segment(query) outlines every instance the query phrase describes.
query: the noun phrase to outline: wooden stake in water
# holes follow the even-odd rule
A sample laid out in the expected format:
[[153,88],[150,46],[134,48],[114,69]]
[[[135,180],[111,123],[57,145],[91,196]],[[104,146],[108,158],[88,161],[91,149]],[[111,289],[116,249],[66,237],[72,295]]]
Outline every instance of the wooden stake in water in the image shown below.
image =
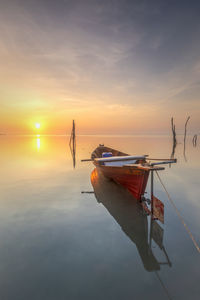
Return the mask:
[[73,165],[75,169],[76,161],[76,141],[75,126],[75,122],[73,119],[72,130],[69,143],[70,148],[73,160]]

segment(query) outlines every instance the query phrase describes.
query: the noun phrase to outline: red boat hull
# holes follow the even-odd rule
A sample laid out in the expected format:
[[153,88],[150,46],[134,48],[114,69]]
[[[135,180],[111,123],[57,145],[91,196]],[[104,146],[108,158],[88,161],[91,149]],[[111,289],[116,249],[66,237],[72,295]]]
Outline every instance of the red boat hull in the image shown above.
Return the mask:
[[123,186],[130,191],[133,196],[138,200],[141,200],[141,196],[144,195],[148,179],[149,174],[149,170],[142,170],[130,168],[102,166],[97,166],[99,170],[103,173],[104,176],[113,180],[117,183]]

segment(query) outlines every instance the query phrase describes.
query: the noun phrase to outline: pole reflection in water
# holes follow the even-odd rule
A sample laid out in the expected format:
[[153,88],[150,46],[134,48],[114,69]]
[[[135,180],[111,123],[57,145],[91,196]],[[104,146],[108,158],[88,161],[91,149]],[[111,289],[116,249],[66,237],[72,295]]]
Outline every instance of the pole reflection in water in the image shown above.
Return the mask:
[[177,144],[175,143],[173,143],[172,148],[172,150],[170,158],[173,159],[175,155],[175,152]]
[[[156,271],[160,270],[160,264],[167,264],[171,266],[171,264],[164,248],[162,244],[163,236],[163,229],[161,229],[161,237],[158,236],[159,234],[158,224],[156,222],[157,237],[156,237],[156,232],[152,232],[153,229],[151,221],[150,239],[149,240],[148,227],[148,217],[144,212],[139,202],[126,190],[122,187],[111,181],[109,181],[95,168],[91,174],[91,182],[93,186],[95,196],[98,202],[103,204],[108,211],[113,217],[121,227],[123,231],[131,240],[136,246],[144,266],[147,271]],[[156,259],[152,251],[151,246],[151,239],[160,244],[159,246],[164,252],[167,262],[161,263]]]

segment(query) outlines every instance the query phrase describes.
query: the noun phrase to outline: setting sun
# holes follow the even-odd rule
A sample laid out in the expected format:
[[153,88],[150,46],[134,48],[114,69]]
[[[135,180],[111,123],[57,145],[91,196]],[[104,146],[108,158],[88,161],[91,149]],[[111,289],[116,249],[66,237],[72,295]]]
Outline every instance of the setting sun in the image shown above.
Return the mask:
[[40,124],[39,123],[35,123],[35,126],[38,130],[40,128]]

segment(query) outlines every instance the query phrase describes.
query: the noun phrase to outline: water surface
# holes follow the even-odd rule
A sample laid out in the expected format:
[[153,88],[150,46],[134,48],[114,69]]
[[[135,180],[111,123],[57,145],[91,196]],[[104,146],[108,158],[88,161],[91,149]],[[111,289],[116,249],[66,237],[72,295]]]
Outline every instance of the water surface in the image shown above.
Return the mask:
[[[149,239],[149,230],[148,219],[135,202],[131,202],[129,193],[113,183],[98,177],[91,185],[90,175],[94,167],[90,162],[80,163],[81,159],[88,158],[96,146],[101,143],[134,155],[148,154],[152,157],[170,157],[172,149],[171,138],[163,136],[126,136],[122,137],[102,136],[77,136],[76,168],[74,170],[71,154],[68,145],[69,137],[61,136],[0,136],[1,153],[0,160],[0,260],[0,299],[49,299],[113,299],[118,300],[127,299],[199,299],[200,256],[176,214],[158,180],[155,177],[155,195],[165,203],[165,225],[159,224],[164,231],[163,245],[169,259],[153,240],[151,250],[148,247]],[[199,171],[200,173],[199,146],[193,148],[191,138],[188,136],[185,157],[183,153],[183,138],[180,136],[175,155],[178,159],[178,163],[163,171],[160,174],[175,204],[180,211],[196,240],[200,245],[200,202],[199,198],[200,186]],[[94,190],[96,194],[80,192]]]

